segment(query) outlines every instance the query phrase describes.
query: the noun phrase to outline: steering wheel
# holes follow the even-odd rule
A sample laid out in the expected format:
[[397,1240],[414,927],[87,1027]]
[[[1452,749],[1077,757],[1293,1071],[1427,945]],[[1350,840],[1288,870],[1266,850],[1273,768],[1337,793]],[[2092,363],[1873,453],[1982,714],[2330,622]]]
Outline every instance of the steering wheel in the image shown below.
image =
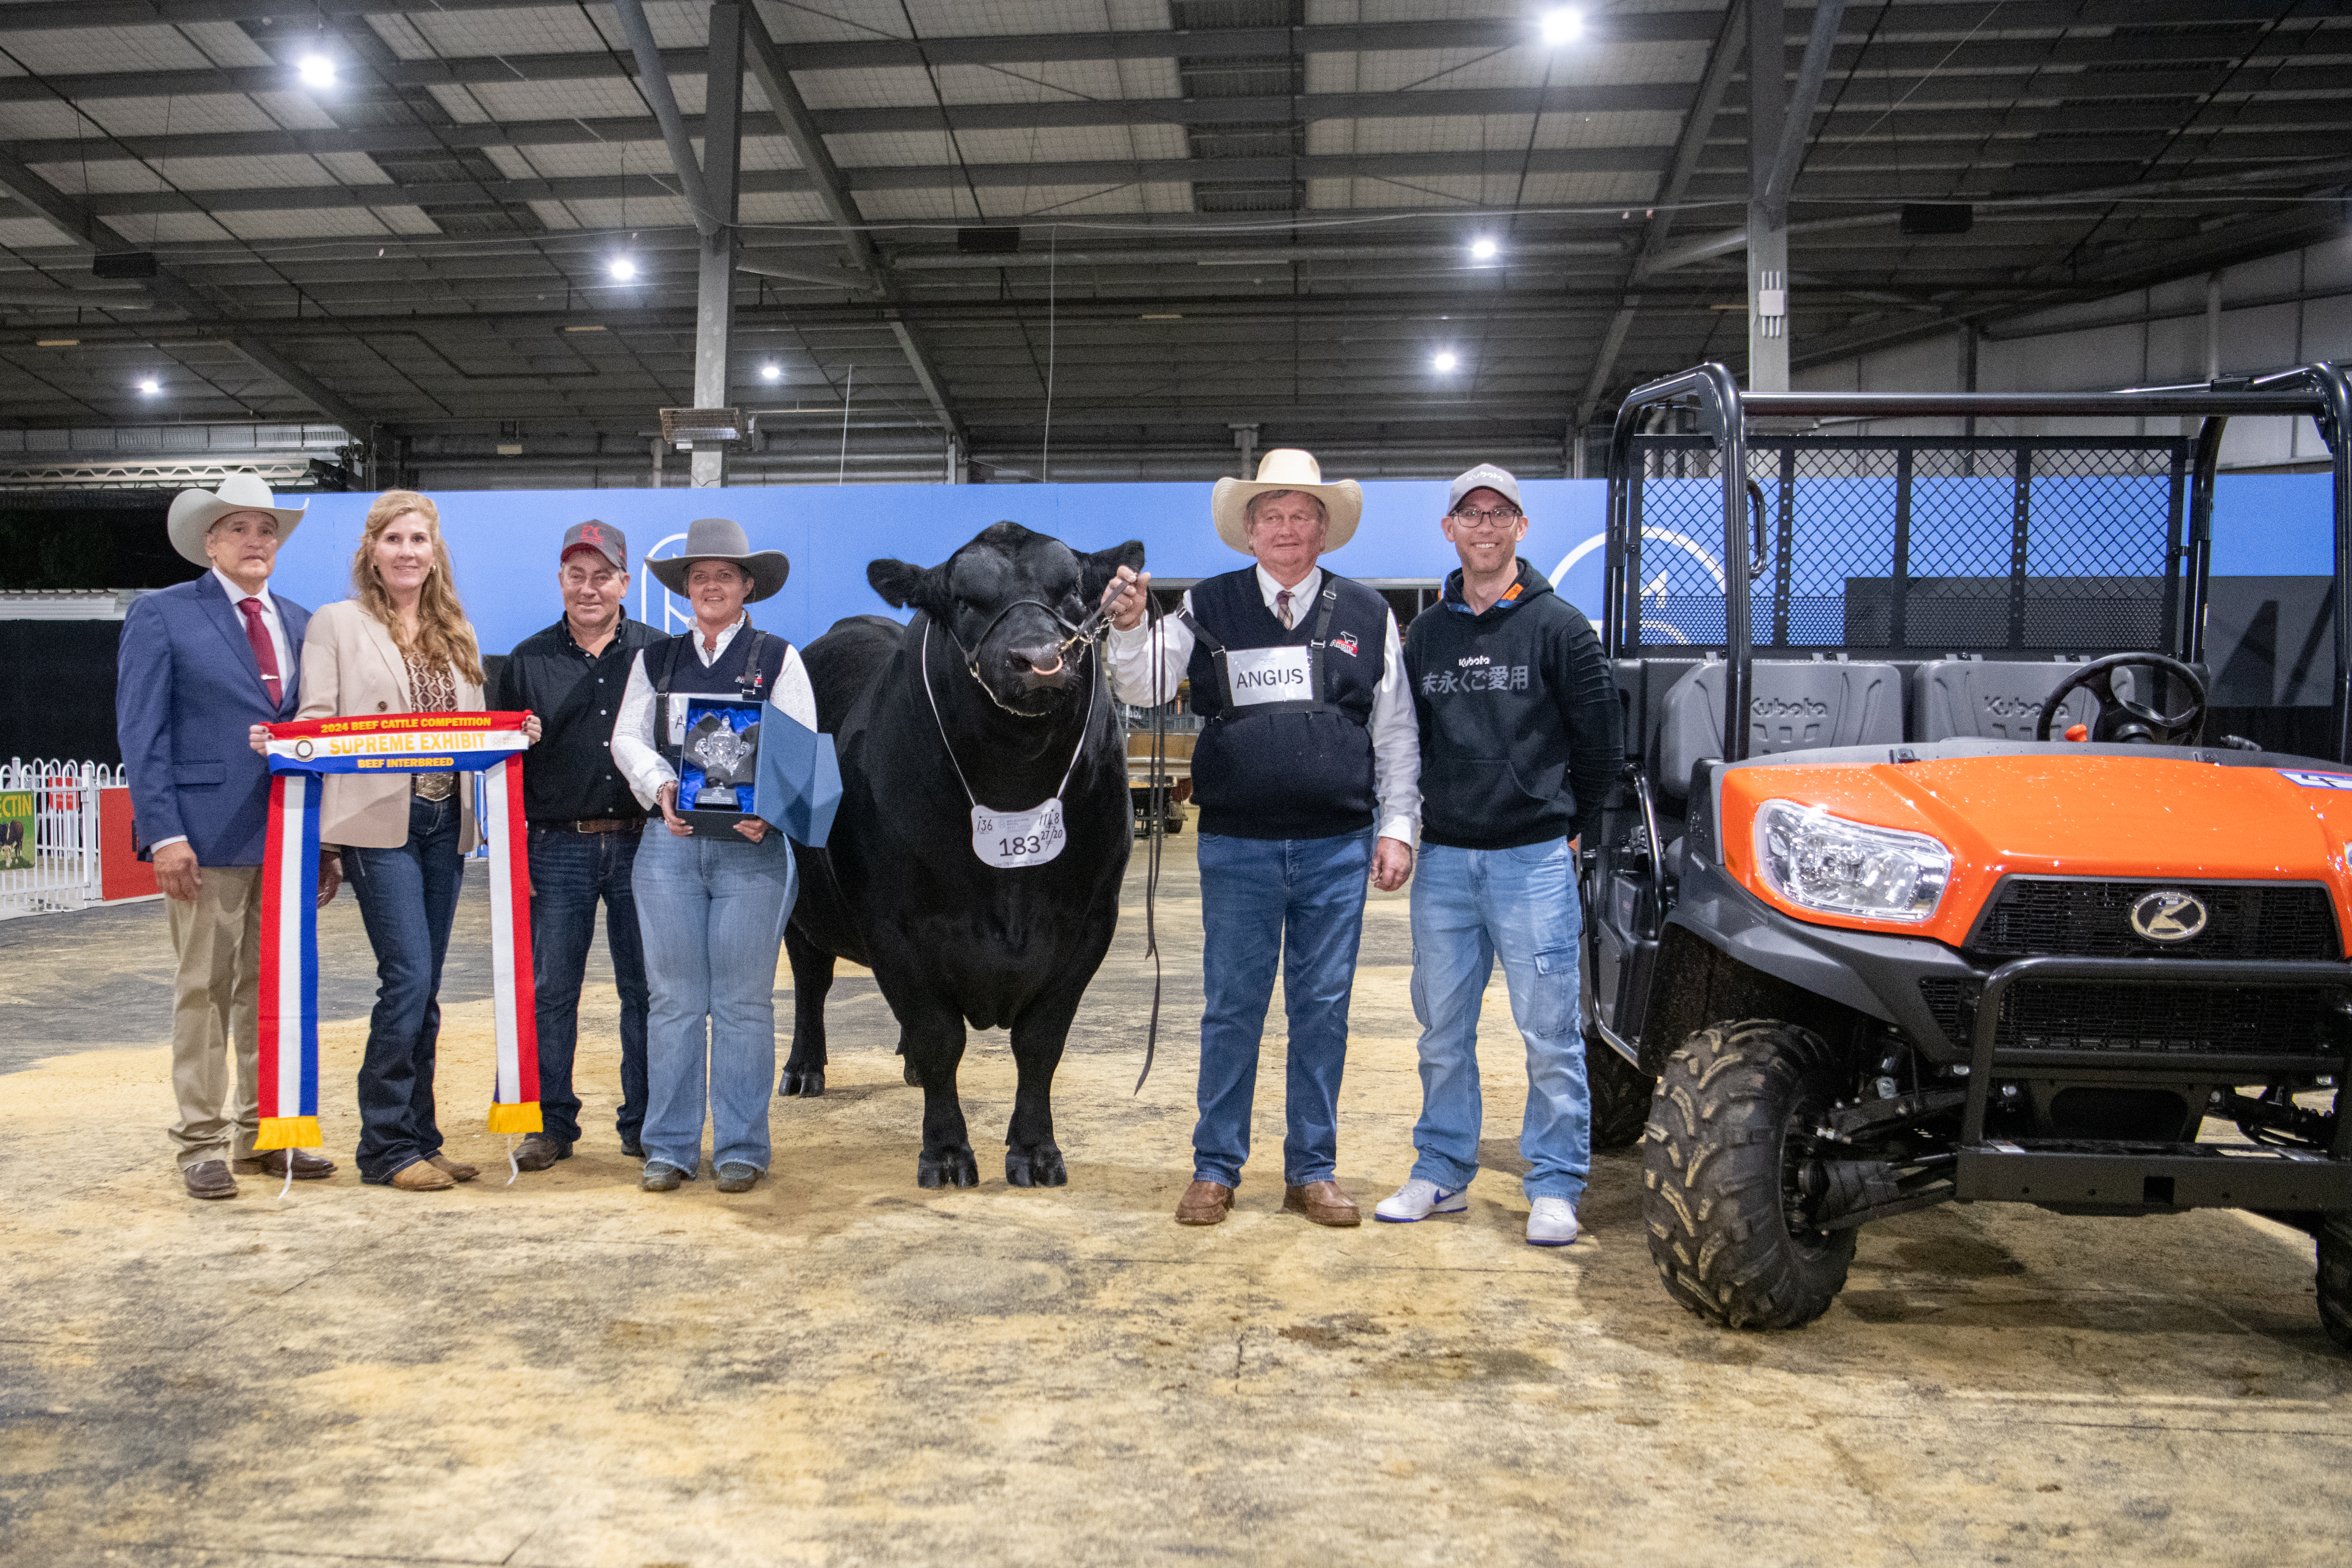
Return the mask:
[[[2167,656],[2144,652],[2124,652],[2096,659],[2075,669],[2047,699],[2041,709],[2034,737],[2039,742],[2047,742],[2064,700],[2078,689],[2090,689],[2100,708],[2090,728],[2092,740],[2105,742],[2199,745],[2208,710],[2207,694],[2201,679],[2189,665]],[[2164,714],[2145,704],[2120,697],[2114,689],[2114,673],[2126,668],[2142,668],[2168,674],[2187,687],[2189,705],[2179,713]]]

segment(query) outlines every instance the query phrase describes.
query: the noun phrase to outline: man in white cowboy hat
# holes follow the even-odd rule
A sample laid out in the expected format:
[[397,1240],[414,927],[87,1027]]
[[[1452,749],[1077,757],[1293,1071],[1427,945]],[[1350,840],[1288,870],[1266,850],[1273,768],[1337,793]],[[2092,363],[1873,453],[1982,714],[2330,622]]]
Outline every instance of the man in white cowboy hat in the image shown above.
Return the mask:
[[1256,564],[1200,583],[1185,595],[1181,616],[1144,626],[1149,578],[1124,568],[1104,596],[1111,606],[1113,688],[1123,700],[1149,705],[1169,700],[1189,678],[1194,710],[1206,721],[1192,762],[1203,920],[1205,983],[1193,1179],[1175,1211],[1179,1224],[1215,1225],[1229,1212],[1245,1157],[1259,1048],[1277,966],[1283,971],[1288,1027],[1284,1208],[1323,1226],[1357,1226],[1361,1215],[1336,1181],[1336,1110],[1367,879],[1392,891],[1410,877],[1419,808],[1417,733],[1396,619],[1378,593],[1318,567],[1318,557],[1351,538],[1361,514],[1361,489],[1352,480],[1327,483],[1308,453],[1282,448],[1266,452],[1255,480],[1219,479],[1211,500],[1218,534]]
[[[235,1196],[238,1173],[317,1179],[331,1173],[334,1163],[297,1150],[257,1155],[259,919],[268,785],[267,764],[247,743],[251,724],[290,721],[299,705],[299,675],[309,610],[266,589],[279,548],[301,520],[304,509],[279,507],[261,478],[246,472],[228,477],[215,492],[183,490],[168,510],[168,537],[184,558],[209,569],[198,579],[139,597],[127,613],[118,652],[117,726],[142,858],[152,858],[166,905],[176,962],[173,1016],[173,1079],[179,1118],[170,1131],[187,1193],[204,1200]],[[331,851],[322,856],[319,903],[325,904],[340,882],[340,862]],[[226,1050],[233,1042],[236,1057],[234,1099]]]

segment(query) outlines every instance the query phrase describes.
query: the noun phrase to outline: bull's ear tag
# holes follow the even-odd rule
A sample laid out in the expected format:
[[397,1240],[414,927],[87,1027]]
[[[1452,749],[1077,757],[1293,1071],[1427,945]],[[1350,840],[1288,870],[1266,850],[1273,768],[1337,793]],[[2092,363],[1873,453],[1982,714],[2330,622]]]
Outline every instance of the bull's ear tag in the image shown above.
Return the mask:
[[1057,795],[1034,810],[1024,813],[1004,812],[976,805],[971,809],[973,852],[982,862],[994,868],[1012,868],[1046,864],[1058,857],[1067,840],[1062,802]]

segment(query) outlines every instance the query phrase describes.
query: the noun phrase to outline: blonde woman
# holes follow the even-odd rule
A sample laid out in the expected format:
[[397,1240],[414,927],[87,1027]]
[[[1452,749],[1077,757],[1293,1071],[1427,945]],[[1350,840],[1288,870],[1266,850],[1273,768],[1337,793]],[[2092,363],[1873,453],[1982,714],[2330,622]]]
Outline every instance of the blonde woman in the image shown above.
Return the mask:
[[[321,801],[321,838],[331,854],[340,846],[343,879],[354,892],[377,960],[380,984],[357,1088],[362,1131],[356,1160],[364,1182],[412,1191],[443,1190],[478,1173],[444,1155],[435,1110],[434,1080],[439,1016],[437,991],[462,880],[463,857],[477,842],[477,827],[459,775],[446,773],[372,776],[328,775]],[[326,606],[311,618],[302,654],[299,720],[409,711],[479,710],[483,706],[483,671],[477,638],[461,608],[435,502],[414,491],[390,490],[371,505],[352,567],[352,597]],[[536,719],[524,727],[536,739]]]

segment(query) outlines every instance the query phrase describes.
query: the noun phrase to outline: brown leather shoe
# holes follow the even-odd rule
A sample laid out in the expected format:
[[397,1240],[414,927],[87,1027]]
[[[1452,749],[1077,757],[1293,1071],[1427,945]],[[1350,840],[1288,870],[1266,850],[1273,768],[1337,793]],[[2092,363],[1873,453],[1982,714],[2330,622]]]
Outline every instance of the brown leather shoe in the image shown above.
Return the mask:
[[236,1160],[232,1166],[236,1175],[266,1176],[282,1180],[287,1176],[287,1161],[291,1159],[293,1180],[303,1181],[323,1179],[332,1174],[337,1168],[335,1162],[299,1150],[281,1150],[253,1154]]
[[199,1162],[184,1168],[182,1173],[188,1194],[193,1198],[206,1200],[234,1198],[237,1194],[237,1186],[226,1162],[216,1159]]
[[466,1163],[455,1161],[437,1152],[426,1157],[427,1162],[455,1182],[468,1182],[479,1175],[478,1167]]
[[1234,1204],[1234,1190],[1221,1184],[1197,1179],[1190,1184],[1176,1208],[1175,1218],[1178,1224],[1191,1226],[1213,1226],[1220,1223],[1226,1217]]
[[403,1168],[392,1177],[389,1184],[403,1191],[424,1192],[448,1190],[457,1184],[433,1160],[418,1160]]
[[1300,1214],[1314,1223],[1327,1226],[1349,1227],[1360,1226],[1361,1215],[1358,1206],[1341,1191],[1334,1181],[1323,1180],[1301,1185],[1286,1185],[1283,1205],[1285,1210]]
[[535,1172],[551,1169],[557,1162],[572,1157],[572,1145],[543,1131],[527,1135],[514,1154],[515,1164],[520,1171]]

